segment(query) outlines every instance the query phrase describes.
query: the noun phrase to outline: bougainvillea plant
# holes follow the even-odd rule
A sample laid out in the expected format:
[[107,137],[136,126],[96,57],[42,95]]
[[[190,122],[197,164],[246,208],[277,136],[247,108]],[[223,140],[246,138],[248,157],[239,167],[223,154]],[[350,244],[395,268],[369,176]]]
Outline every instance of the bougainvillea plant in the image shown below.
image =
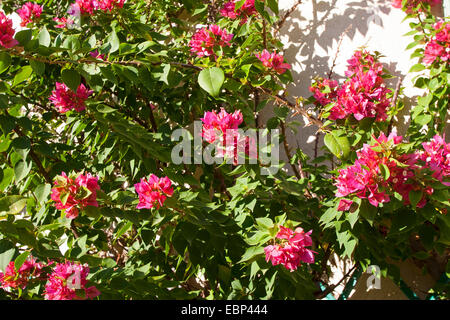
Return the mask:
[[[280,41],[274,36],[286,20],[276,0],[216,1],[39,0],[34,1],[2,1],[0,17],[0,299],[88,300],[93,299],[321,299],[334,289],[328,261],[335,255],[365,268],[378,264],[384,275],[400,282],[397,262],[410,258],[427,273],[427,261],[439,260],[440,274],[450,271],[447,262],[450,245],[449,195],[450,177],[450,145],[445,134],[449,93],[449,21],[432,16],[430,8],[441,1],[393,1],[393,10],[403,9],[410,20],[414,65],[410,72],[416,74],[414,85],[426,92],[406,111],[402,86],[392,87],[388,56],[362,48],[349,57],[344,80],[332,79],[332,71],[308,84],[310,97],[291,97],[286,89],[292,82],[292,62],[287,60]],[[317,138],[326,146],[312,160],[298,147],[288,146],[286,130],[302,128],[293,116],[302,115],[307,125],[317,128]],[[409,112],[410,124],[405,134],[396,133],[400,112]],[[174,132],[183,132],[182,162],[175,151],[181,145]],[[432,288],[438,297],[448,297],[448,287]],[[215,162],[204,161],[206,151],[215,148]],[[263,123],[260,117],[264,109],[275,115]],[[16,12],[21,26],[14,27],[11,17]],[[289,161],[274,162],[282,152]],[[277,155],[266,162],[267,154]],[[262,141],[272,141],[261,148]]]

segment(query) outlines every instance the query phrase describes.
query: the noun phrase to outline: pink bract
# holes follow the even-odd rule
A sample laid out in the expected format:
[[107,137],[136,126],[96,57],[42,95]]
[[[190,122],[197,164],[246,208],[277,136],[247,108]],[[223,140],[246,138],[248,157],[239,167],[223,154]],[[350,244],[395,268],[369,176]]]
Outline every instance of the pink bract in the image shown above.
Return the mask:
[[154,207],[158,208],[162,206],[165,201],[167,197],[171,197],[174,191],[173,189],[171,180],[167,177],[158,178],[155,174],[150,174],[148,181],[146,178],[142,178],[140,183],[135,184],[135,189],[138,194],[139,198],[139,204],[137,205],[137,209],[144,209],[142,208],[150,209]]
[[35,22],[39,19],[43,9],[40,5],[30,2],[28,2],[23,5],[21,9],[17,10],[17,12],[22,20],[20,25],[25,27],[28,23]]
[[329,114],[328,119],[333,120],[346,119],[352,116],[356,120],[360,121],[366,118],[375,118],[376,121],[384,121],[388,118],[387,111],[392,101],[386,96],[392,91],[385,86],[382,76],[383,74],[383,66],[377,62],[375,56],[366,51],[356,51],[352,57],[348,61],[348,68],[345,73],[348,79],[339,87],[336,81],[327,79],[322,80],[313,84],[309,89],[313,93],[318,105],[326,106],[327,104],[334,103],[329,110]]
[[18,41],[14,39],[15,30],[13,28],[13,23],[11,19],[6,17],[4,13],[0,11],[0,45],[6,48],[11,48],[19,44],[19,42]]
[[450,187],[450,182],[443,180],[450,178],[450,143],[445,143],[445,135],[441,136],[435,135],[431,141],[422,144],[424,151],[420,155],[420,159],[425,162],[425,166],[433,172],[432,176],[443,183],[443,184]]
[[353,203],[353,201],[351,200],[345,199],[341,199],[338,206],[338,211],[348,211]]
[[237,18],[241,18],[241,22],[239,23],[243,24],[247,21],[250,16],[257,14],[257,12],[255,8],[254,3],[255,0],[246,0],[242,6],[237,10],[235,10],[235,7],[236,1],[232,1],[225,3],[223,7],[220,11],[220,14],[223,16],[233,20]]
[[65,172],[62,172],[60,176],[56,177],[54,184],[56,184],[52,190],[51,199],[56,202],[55,207],[59,210],[65,210],[66,218],[73,219],[78,216],[79,210],[83,210],[86,206],[93,206],[98,207],[97,196],[96,190],[100,190],[98,183],[98,178],[93,176],[89,172],[85,175],[81,174],[67,176]]
[[271,69],[278,73],[278,74],[282,74],[288,70],[289,69],[291,69],[291,65],[283,62],[284,58],[281,54],[277,54],[275,50],[273,53],[271,53],[265,49],[260,53],[256,53],[255,55],[263,64],[266,68]]
[[239,109],[231,114],[227,113],[224,108],[221,108],[220,112],[212,111],[205,112],[204,117],[200,119],[203,123],[202,132],[202,137],[209,143],[216,143],[217,149],[216,157],[224,157],[228,159],[232,159],[234,165],[238,164],[240,153],[244,153],[253,158],[257,158],[256,141],[248,136],[244,136],[239,133],[238,127],[243,121],[243,115]]
[[450,62],[450,23],[442,21],[440,21],[433,25],[433,28],[438,31],[435,37],[432,38],[427,44],[425,48],[424,53],[423,63],[430,65],[436,61],[441,61],[445,63]]
[[233,34],[230,34],[225,30],[216,25],[209,25],[209,28],[203,28],[197,31],[193,36],[189,43],[190,48],[191,47],[190,51],[200,57],[215,56],[214,49],[218,47],[230,46],[232,44],[230,42],[233,37]]
[[307,263],[314,263],[314,254],[317,253],[305,247],[312,246],[312,240],[310,236],[312,230],[306,233],[304,232],[302,228],[296,228],[295,231],[280,225],[280,230],[277,235],[276,238],[281,240],[279,244],[269,245],[264,248],[267,262],[271,261],[273,266],[281,264],[287,269],[292,272],[295,271],[302,262]]
[[[89,273],[89,268],[87,264],[82,265],[78,263],[68,262],[56,264],[51,275],[50,275],[47,283],[45,287],[45,300],[83,300],[95,298],[100,295],[100,291],[94,286],[86,288],[87,283],[86,279]],[[83,290],[83,297],[78,293]],[[68,281],[72,281],[72,283],[68,283]]]
[[63,83],[56,82],[56,89],[52,91],[52,94],[49,99],[54,105],[60,113],[64,113],[73,110],[80,112],[84,110],[86,106],[85,102],[88,98],[93,92],[92,90],[88,90],[84,85],[85,84],[80,84],[77,89],[76,93],[74,92]]
[[[406,4],[406,12],[408,13],[412,13],[415,7],[416,7],[421,3],[427,3],[431,5],[432,6],[438,5],[442,3],[442,0],[408,0]],[[396,8],[400,8],[401,10],[402,6],[403,0],[392,0],[392,6]]]
[[30,280],[35,279],[39,279],[42,273],[42,269],[44,266],[41,262],[37,263],[35,257],[29,256],[19,269],[20,270],[16,271],[14,261],[10,261],[5,269],[5,273],[0,272],[0,284],[2,288],[19,288],[24,289],[27,285]]
[[103,54],[101,54],[97,51],[99,50],[95,50],[91,52],[90,51],[90,56],[96,59],[98,59],[106,61],[105,55]]

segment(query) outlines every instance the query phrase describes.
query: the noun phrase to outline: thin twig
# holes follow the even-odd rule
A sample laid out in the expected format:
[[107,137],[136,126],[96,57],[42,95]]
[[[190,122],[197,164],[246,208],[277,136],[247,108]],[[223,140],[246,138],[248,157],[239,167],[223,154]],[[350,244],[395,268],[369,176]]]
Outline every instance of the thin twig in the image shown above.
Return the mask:
[[343,40],[344,37],[347,33],[352,27],[352,24],[350,24],[344,31],[341,35],[338,44],[337,49],[332,65],[328,74],[328,79],[332,79],[331,78],[333,74],[336,63],[340,50]]
[[[403,77],[399,77],[397,82],[394,94],[392,101],[391,107],[394,108],[396,107],[398,96],[401,88],[402,80],[403,82]],[[390,121],[388,126],[387,133],[390,134],[392,129],[394,118],[393,116]]]
[[286,154],[288,158],[289,163],[294,172],[295,176],[299,179],[301,179],[301,177],[300,172],[299,172],[297,167],[292,163],[291,162],[291,158],[290,149],[287,141],[287,137],[285,125],[283,121],[280,121],[280,126],[283,138],[283,144]]
[[286,21],[287,19],[296,9],[302,2],[302,0],[298,0],[283,16],[278,22],[276,25],[274,32],[274,35],[276,35],[280,30]]
[[355,264],[342,278],[339,282],[334,285],[330,286],[329,286],[323,291],[316,292],[315,295],[314,293],[316,299],[321,299],[325,297],[330,293],[334,291],[335,288],[339,286],[342,282],[344,280],[352,274],[355,270],[357,266],[357,264]]

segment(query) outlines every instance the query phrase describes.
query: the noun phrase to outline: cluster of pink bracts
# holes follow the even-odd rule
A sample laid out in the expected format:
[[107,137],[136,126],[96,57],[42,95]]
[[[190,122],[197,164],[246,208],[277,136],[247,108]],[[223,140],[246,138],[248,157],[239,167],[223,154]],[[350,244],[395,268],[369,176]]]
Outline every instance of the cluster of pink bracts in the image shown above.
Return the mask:
[[233,34],[229,34],[225,29],[221,29],[218,25],[209,25],[206,29],[206,27],[199,30],[195,33],[189,43],[190,48],[191,47],[190,51],[200,57],[215,56],[214,50],[219,47],[230,46],[230,42],[233,38]]
[[[11,288],[14,289],[18,288],[25,289],[30,281],[47,281],[45,287],[44,296],[46,300],[82,300],[95,298],[100,295],[100,291],[94,286],[86,288],[87,283],[86,279],[89,273],[89,268],[87,264],[82,265],[74,262],[56,263],[50,275],[45,275],[43,271],[44,267],[54,265],[51,260],[46,266],[41,262],[36,262],[35,258],[30,256],[17,271],[13,260],[6,267],[5,273],[0,273],[0,286],[5,289]],[[79,295],[82,290],[84,295]]]
[[65,210],[66,218],[73,219],[78,216],[79,210],[82,210],[88,206],[93,206],[98,207],[97,196],[97,190],[101,190],[98,184],[98,178],[91,175],[90,173],[85,174],[71,174],[68,177],[64,171],[60,176],[57,176],[54,183],[55,185],[52,190],[51,199],[56,202],[55,207],[59,210]]
[[[68,176],[65,172],[55,178],[54,185],[52,189],[51,198],[55,203],[55,207],[59,210],[65,210],[66,218],[73,219],[78,216],[79,212],[88,206],[98,207],[97,196],[97,191],[101,189],[98,183],[98,178],[93,176],[89,173],[85,174],[79,173],[73,173]],[[139,203],[136,209],[141,209],[145,208],[150,209],[154,207],[158,208],[162,206],[167,197],[171,197],[174,191],[172,185],[172,181],[167,177],[158,178],[155,174],[151,174],[148,180],[146,178],[142,178],[140,183],[135,184],[135,189],[139,197]]]
[[158,178],[155,174],[151,174],[148,180],[146,178],[142,178],[140,183],[135,184],[135,189],[138,194],[139,198],[139,204],[137,205],[137,209],[144,209],[142,208],[150,209],[154,207],[158,208],[161,207],[167,198],[172,196],[174,191],[173,189],[171,180],[167,177]]
[[[405,6],[406,8],[406,12],[408,13],[412,13],[414,9],[415,8],[422,3],[427,4],[434,6],[442,3],[442,0],[408,0]],[[392,0],[392,3],[393,7],[402,9],[403,0]]]
[[93,92],[93,91],[86,88],[84,84],[79,85],[76,92],[73,91],[69,88],[63,83],[56,82],[56,87],[49,99],[60,113],[64,113],[69,111],[74,110],[78,112],[85,110],[86,106],[85,102]]
[[0,283],[2,288],[19,288],[24,289],[27,285],[30,279],[40,279],[42,274],[42,270],[45,266],[41,263],[38,263],[33,257],[29,257],[22,265],[18,270],[16,270],[14,261],[12,261],[7,265],[5,269],[5,273],[0,272]]
[[280,230],[276,236],[280,243],[266,246],[264,249],[267,263],[270,260],[274,266],[280,264],[292,272],[295,271],[302,262],[307,263],[314,263],[314,254],[317,253],[305,247],[312,246],[312,240],[310,236],[312,231],[305,233],[303,229],[299,227],[294,231],[286,227],[280,226]]
[[225,3],[223,8],[220,10],[220,14],[224,17],[226,17],[232,20],[239,18],[241,19],[240,23],[241,25],[247,22],[248,18],[251,16],[255,15],[257,12],[254,4],[255,0],[246,0],[242,6],[238,9],[237,10],[235,9],[236,3],[236,1],[232,1]]
[[238,130],[238,126],[243,122],[243,116],[240,110],[238,110],[231,114],[227,113],[223,107],[218,114],[217,111],[205,112],[204,117],[200,119],[203,123],[202,130],[202,137],[209,143],[216,144],[217,148],[216,156],[228,159],[232,159],[234,165],[237,165],[239,161],[240,153],[246,154],[253,158],[257,158],[256,143],[254,140],[249,137],[241,135]]
[[4,13],[0,11],[0,45],[6,48],[11,48],[19,44],[19,42],[18,41],[14,39],[15,30],[13,28],[13,24],[12,20],[6,17]]
[[425,48],[423,62],[424,63],[429,65],[436,61],[447,63],[450,61],[450,23],[442,21],[440,21],[433,25],[433,28],[438,31],[436,35],[428,42]]
[[284,58],[281,54],[277,54],[275,50],[273,53],[271,53],[265,49],[260,53],[256,53],[255,55],[263,64],[263,66],[269,69],[273,70],[279,74],[283,74],[285,72],[289,69],[291,69],[291,65],[287,63],[284,63]]
[[[340,169],[336,184],[337,188],[336,197],[355,196],[362,199],[366,199],[374,206],[390,201],[390,195],[396,192],[402,196],[405,205],[410,204],[409,193],[413,191],[422,191],[422,197],[417,204],[418,207],[424,207],[427,201],[427,196],[431,195],[434,191],[429,183],[420,183],[419,177],[425,177],[424,170],[431,170],[433,177],[449,187],[449,182],[444,180],[450,178],[450,143],[445,143],[444,138],[437,135],[429,142],[422,144],[424,150],[415,152],[411,154],[397,154],[396,146],[402,142],[402,137],[392,134],[386,137],[382,132],[372,145],[364,144],[363,148],[357,152],[357,159],[354,164],[344,169]],[[343,211],[349,210],[353,200],[343,199],[339,203],[338,210]],[[389,172],[389,178],[385,179],[386,168]]]
[[346,119],[352,116],[359,121],[365,118],[374,118],[378,121],[384,121],[387,117],[387,110],[391,103],[390,99],[386,95],[392,91],[385,86],[382,76],[383,74],[383,67],[381,63],[378,63],[373,55],[366,51],[356,51],[350,60],[348,60],[348,69],[345,74],[349,78],[339,87],[338,82],[333,80],[323,79],[313,84],[310,89],[319,105],[325,106],[333,103],[328,118],[331,120]]
[[114,8],[122,8],[126,0],[76,0],[74,4],[71,5],[71,12],[75,13],[79,12],[82,14],[92,14],[98,10],[111,12]]
[[26,26],[28,23],[37,22],[42,12],[43,8],[39,5],[31,2],[28,2],[23,5],[21,9],[17,10],[17,12],[19,15],[22,21],[21,22],[21,26]]

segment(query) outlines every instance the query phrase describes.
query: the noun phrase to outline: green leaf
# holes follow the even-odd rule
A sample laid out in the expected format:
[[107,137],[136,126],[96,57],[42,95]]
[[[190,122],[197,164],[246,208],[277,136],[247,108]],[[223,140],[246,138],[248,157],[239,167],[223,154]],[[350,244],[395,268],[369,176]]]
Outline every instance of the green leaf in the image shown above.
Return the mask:
[[78,87],[79,86],[81,82],[81,78],[80,74],[76,71],[71,69],[63,69],[61,75],[63,81],[72,91],[76,92]]
[[246,1],[247,0],[238,0],[235,4],[235,11],[236,11],[242,7]]
[[6,52],[0,52],[0,73],[2,73],[9,68],[10,65],[12,60],[10,55]]
[[0,191],[5,191],[5,190],[10,184],[14,179],[14,169],[10,168],[8,168],[3,171],[3,179],[1,180],[0,187]]
[[49,184],[41,184],[35,189],[34,193],[37,199],[39,204],[41,204],[45,201],[46,201],[51,191],[51,185]]
[[421,190],[411,190],[409,193],[409,199],[412,207],[415,208],[416,208],[417,205],[422,198],[423,194],[423,191]]
[[247,261],[251,260],[256,257],[263,254],[264,252],[264,248],[262,247],[249,247],[244,254],[241,259],[238,263],[246,262]]
[[32,67],[28,65],[21,68],[19,72],[16,74],[14,78],[12,87],[16,86],[17,85],[30,78],[31,75],[33,71]]
[[225,79],[224,73],[222,69],[215,67],[202,70],[199,75],[198,80],[200,87],[209,93],[212,97],[217,97],[220,93],[221,88]]
[[28,137],[24,136],[23,137],[19,137],[13,140],[11,145],[16,153],[19,154],[22,159],[25,160],[28,154],[31,149],[31,143]]
[[25,46],[32,38],[32,31],[31,29],[27,29],[17,32],[15,35],[15,39],[18,40],[21,46]]
[[377,213],[377,208],[369,203],[368,201],[364,200],[363,200],[360,205],[359,210],[360,215],[368,221],[371,226],[372,226]]
[[327,133],[324,138],[324,142],[327,147],[331,152],[333,154],[338,158],[340,159],[344,159],[348,157],[350,153],[350,144],[348,139],[345,135],[341,130],[336,130],[329,133]]
[[98,112],[103,113],[109,113],[116,112],[117,110],[108,106],[101,104],[99,105],[98,105],[96,109],[97,109]]
[[422,71],[423,70],[427,68],[422,64],[416,64],[412,66],[409,72],[411,73],[416,72]]
[[1,240],[0,241],[0,270],[4,271],[7,266],[9,263],[13,258],[16,252],[16,249],[13,244],[9,241],[5,239]]
[[38,75],[43,75],[45,71],[45,64],[39,61],[32,60],[31,59],[30,64],[34,72]]
[[386,164],[381,164],[380,167],[381,175],[382,173],[383,177],[386,181],[388,180],[390,176],[390,171]]
[[255,0],[254,5],[256,10],[263,16],[264,16],[264,1],[259,0]]
[[132,227],[133,223],[130,221],[129,221],[124,225],[122,226],[116,234],[115,236],[115,240],[119,239],[119,238],[124,234]]
[[279,12],[278,4],[278,0],[268,0],[267,3],[269,8],[276,14],[280,13]]
[[14,261],[14,266],[16,271],[18,271],[23,264],[26,260],[30,254],[30,252],[29,251],[25,251],[17,257]]
[[358,219],[359,215],[358,216],[358,211],[354,211],[356,212],[351,213],[353,212],[348,212],[347,215],[347,221],[350,223],[351,227],[352,228],[353,228]]
[[109,35],[108,38],[108,44],[110,45],[110,49],[108,50],[110,54],[115,52],[118,50],[119,50],[120,45],[120,41],[114,29]]
[[8,214],[17,214],[21,212],[24,208],[26,206],[27,198],[25,198],[19,195],[10,195],[12,196],[8,196],[1,198],[0,199],[0,216]]
[[256,221],[259,227],[264,230],[270,229],[274,227],[273,221],[269,218],[256,218]]
[[15,166],[14,168],[15,178],[15,182],[18,183],[28,175],[30,171],[32,166],[31,162],[29,163],[28,163],[24,161],[18,161]]
[[51,38],[49,33],[46,27],[44,26],[41,30],[38,36],[40,46],[41,45],[47,47],[49,47],[51,43]]

